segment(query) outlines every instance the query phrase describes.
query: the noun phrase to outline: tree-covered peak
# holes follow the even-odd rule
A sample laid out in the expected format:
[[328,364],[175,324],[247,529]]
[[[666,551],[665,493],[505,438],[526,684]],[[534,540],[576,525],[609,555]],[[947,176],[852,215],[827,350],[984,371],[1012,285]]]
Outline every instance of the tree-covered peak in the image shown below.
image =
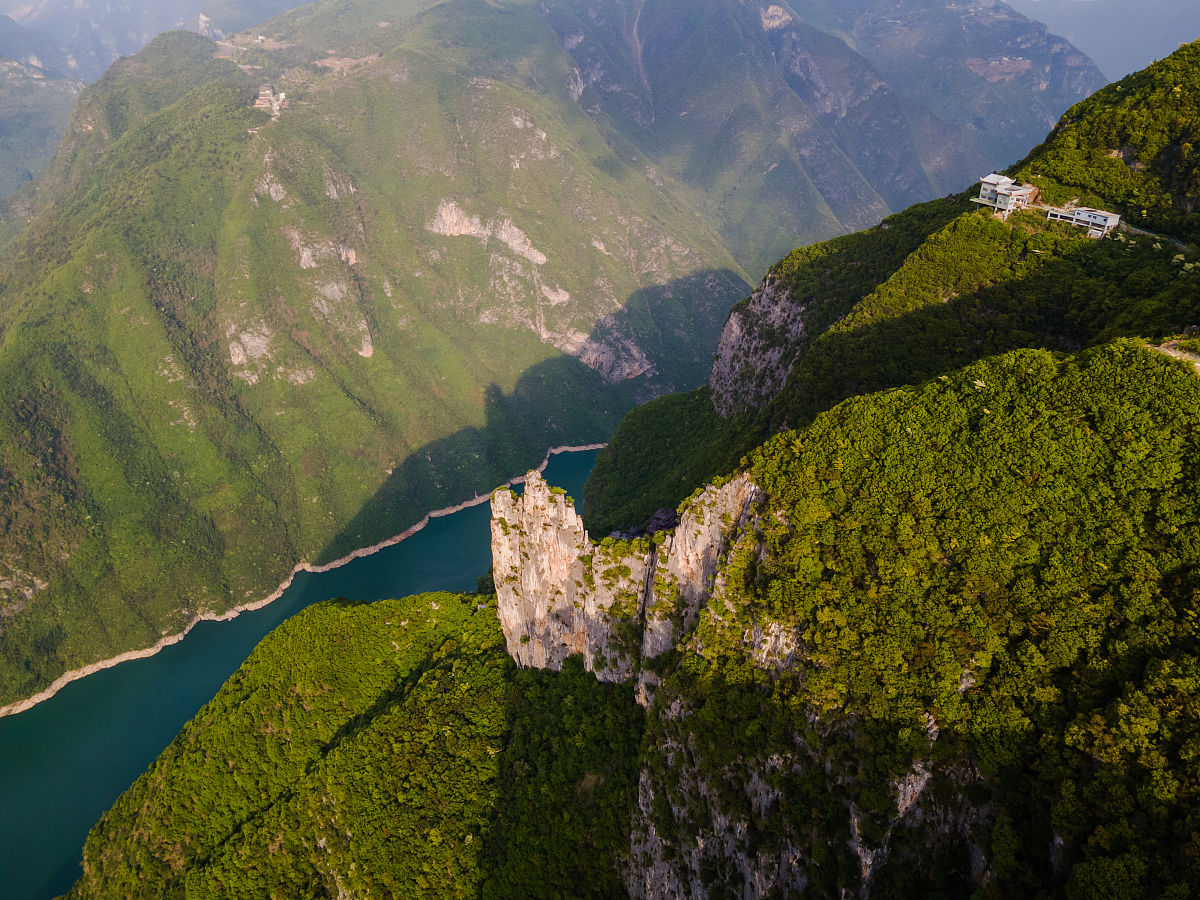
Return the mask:
[[1039,185],[1050,202],[1064,202],[1077,198],[1085,204],[1111,205],[1133,224],[1193,241],[1200,237],[1200,214],[1195,210],[1200,197],[1200,74],[1200,40],[1183,46],[1169,57],[1104,88],[1070,109],[1046,141],[1017,166],[1014,173]]

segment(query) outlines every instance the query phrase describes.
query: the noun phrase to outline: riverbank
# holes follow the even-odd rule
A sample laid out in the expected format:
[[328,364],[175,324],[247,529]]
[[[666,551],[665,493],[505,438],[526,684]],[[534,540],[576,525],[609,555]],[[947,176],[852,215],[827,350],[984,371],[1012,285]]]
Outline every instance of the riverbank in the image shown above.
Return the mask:
[[[399,534],[371,546],[358,549],[332,562],[317,566],[301,561],[274,591],[262,598],[233,607],[220,613],[205,612],[195,615],[180,632],[164,637],[151,647],[125,652],[114,657],[84,666],[61,675],[45,689],[25,699],[0,707],[0,718],[18,714],[50,699],[70,683],[130,661],[149,658],[185,639],[196,626],[205,621],[223,622],[231,620],[244,613],[261,609],[278,600],[291,585],[298,573],[324,573],[402,542],[424,529],[432,519],[447,516],[489,501],[491,493],[477,496],[458,504],[428,512],[422,519]],[[584,445],[567,445],[550,448],[536,470],[543,473],[552,456],[563,453],[589,451],[603,449],[605,443]],[[526,476],[518,475],[496,487],[510,487],[524,482]]]

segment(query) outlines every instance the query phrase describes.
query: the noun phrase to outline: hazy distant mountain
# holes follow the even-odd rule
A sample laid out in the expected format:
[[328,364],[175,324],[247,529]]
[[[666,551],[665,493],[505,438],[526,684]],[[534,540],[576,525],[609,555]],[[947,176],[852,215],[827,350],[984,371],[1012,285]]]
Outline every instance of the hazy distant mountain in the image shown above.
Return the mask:
[[22,27],[7,16],[0,15],[0,199],[11,194],[38,174],[52,155],[66,127],[74,100],[82,88],[78,65],[71,52],[47,34]]
[[119,56],[135,54],[155,36],[169,29],[185,28],[216,39],[299,5],[299,0],[184,0],[100,2],[96,0],[0,0],[0,27],[0,200],[9,196],[40,173],[51,157],[67,126],[73,102],[85,82],[96,80]]
[[157,35],[168,30],[182,28],[214,37],[222,37],[300,5],[299,0],[167,0],[1,0],[0,10],[21,25],[44,32],[68,48],[78,62],[79,76],[88,81],[95,80],[118,56],[135,54]]
[[34,29],[24,27],[8,16],[0,14],[0,59],[9,59],[38,70],[48,77],[80,77],[79,65],[69,50],[48,34]]
[[1117,79],[1173,52],[1182,44],[1200,38],[1200,3],[1195,0],[1007,0],[1008,5],[1027,16],[1045,23],[1051,31],[1064,36],[1089,56],[1111,81]]

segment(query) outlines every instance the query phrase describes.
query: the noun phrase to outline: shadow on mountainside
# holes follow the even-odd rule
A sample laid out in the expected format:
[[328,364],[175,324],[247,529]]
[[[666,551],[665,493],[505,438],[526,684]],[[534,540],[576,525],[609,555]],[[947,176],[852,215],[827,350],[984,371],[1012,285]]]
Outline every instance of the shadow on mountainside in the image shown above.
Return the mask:
[[321,564],[397,534],[431,511],[487,494],[498,485],[538,465],[550,447],[606,442],[629,410],[655,396],[691,386],[704,379],[729,305],[748,285],[731,270],[710,270],[666,284],[644,288],[632,295],[625,307],[597,325],[589,339],[601,341],[632,337],[654,366],[648,373],[613,385],[575,358],[564,354],[540,363],[522,374],[509,394],[493,383],[485,389],[483,402],[485,423],[482,427],[467,427],[416,450],[395,467],[374,495],[316,559]]

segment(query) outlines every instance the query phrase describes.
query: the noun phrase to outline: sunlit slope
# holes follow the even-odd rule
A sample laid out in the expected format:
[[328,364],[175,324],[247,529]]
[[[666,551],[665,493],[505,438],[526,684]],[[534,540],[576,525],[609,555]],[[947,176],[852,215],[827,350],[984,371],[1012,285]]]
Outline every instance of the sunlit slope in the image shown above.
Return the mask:
[[1016,167],[1016,175],[1032,179],[1053,203],[1072,198],[1118,210],[1133,224],[1195,243],[1200,236],[1200,215],[1195,208],[1200,199],[1200,158],[1195,147],[1200,141],[1200,40],[1196,40],[1142,71],[1131,74],[1070,109],[1050,136]]
[[[1200,378],[1195,370],[1128,339],[1072,356],[1026,349],[991,357],[922,384],[852,398],[756,448],[744,468],[759,494],[723,555],[695,623],[666,654],[642,662],[650,697],[644,720],[632,684],[601,683],[574,657],[558,672],[516,668],[506,653],[491,596],[426,595],[368,605],[319,604],[287,622],[269,637],[91,832],[73,897],[120,897],[132,891],[205,897],[259,895],[652,897],[698,891],[885,898],[1035,895],[1074,898],[1187,896],[1198,870],[1187,848],[1197,821],[1196,603],[1200,600]],[[533,560],[563,539],[549,520],[525,545]],[[613,613],[614,626],[640,633],[629,611]],[[607,542],[609,553],[635,552],[633,542]]]
[[490,598],[440,593],[357,606],[326,602],[309,608],[274,632],[94,829],[82,879],[69,896],[88,897],[181,891],[199,897],[266,895],[321,896],[342,891],[358,896],[455,897],[489,896],[620,895],[620,881],[612,861],[628,841],[628,809],[635,792],[635,758],[643,718],[628,686],[600,685],[587,673],[520,672],[508,657]]

